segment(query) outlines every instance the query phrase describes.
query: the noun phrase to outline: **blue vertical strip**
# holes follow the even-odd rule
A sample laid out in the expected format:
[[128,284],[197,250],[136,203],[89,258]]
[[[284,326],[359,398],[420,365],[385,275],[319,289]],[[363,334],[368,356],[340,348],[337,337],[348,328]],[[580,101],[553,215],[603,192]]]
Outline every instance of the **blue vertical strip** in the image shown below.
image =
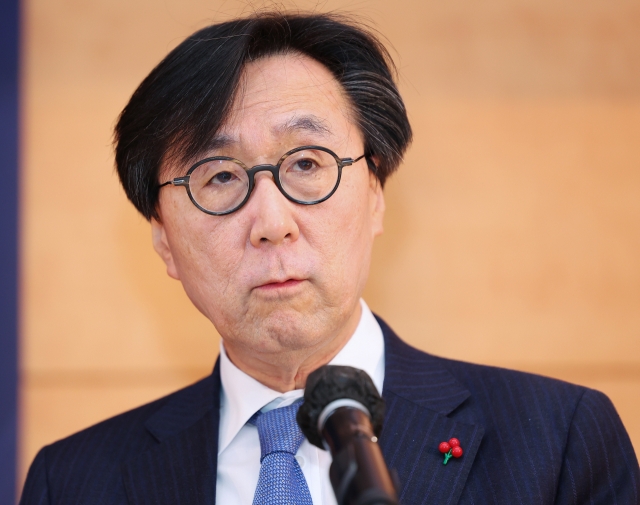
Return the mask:
[[0,503],[9,505],[16,503],[17,391],[17,353],[18,305],[17,301],[18,243],[18,68],[19,36],[19,0],[0,0],[0,7]]

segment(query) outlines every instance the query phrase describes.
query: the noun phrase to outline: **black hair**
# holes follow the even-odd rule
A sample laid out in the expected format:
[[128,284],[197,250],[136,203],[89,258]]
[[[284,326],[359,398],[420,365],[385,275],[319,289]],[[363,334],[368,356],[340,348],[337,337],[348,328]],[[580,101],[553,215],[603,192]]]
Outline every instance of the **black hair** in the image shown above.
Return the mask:
[[213,136],[223,124],[230,110],[245,64],[270,55],[297,52],[316,60],[325,66],[342,86],[353,108],[354,119],[362,131],[367,158],[377,157],[378,165],[368,164],[382,185],[390,174],[397,168],[412,136],[404,104],[394,83],[395,67],[387,50],[372,32],[349,18],[334,14],[263,12],[247,17],[209,26],[191,35],[168,54],[141,83],[118,118],[114,134],[116,166],[122,184],[129,199],[146,218],[158,217],[156,208],[159,188],[158,175],[160,166],[169,156],[186,163],[204,152]]

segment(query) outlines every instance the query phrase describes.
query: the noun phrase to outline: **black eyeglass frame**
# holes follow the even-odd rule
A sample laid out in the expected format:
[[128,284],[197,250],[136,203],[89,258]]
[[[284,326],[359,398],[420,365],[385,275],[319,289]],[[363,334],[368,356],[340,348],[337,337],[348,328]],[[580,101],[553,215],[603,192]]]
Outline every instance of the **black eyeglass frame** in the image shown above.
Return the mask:
[[[288,200],[301,205],[314,205],[325,201],[333,195],[340,184],[343,167],[349,166],[365,157],[366,153],[356,158],[341,158],[328,148],[314,145],[307,145],[298,147],[287,152],[282,156],[276,165],[262,164],[248,168],[246,164],[236,158],[224,156],[217,156],[206,158],[194,164],[189,170],[185,176],[175,178],[159,185],[159,189],[168,185],[179,186],[184,186],[192,203],[200,210],[206,214],[219,216],[231,214],[245,205],[252,193],[255,183],[255,175],[262,171],[271,172],[275,183],[279,190]],[[294,198],[286,192],[282,186],[279,175],[281,164],[287,157],[301,150],[320,150],[329,154],[335,159],[338,167],[338,176],[335,185],[327,195],[320,199],[309,202],[299,200]],[[208,210],[201,206],[194,198],[190,188],[190,176],[200,165],[217,160],[224,161],[231,161],[240,165],[245,171],[249,179],[249,183],[246,196],[239,204],[230,210],[219,212]],[[369,158],[365,159],[369,167]]]

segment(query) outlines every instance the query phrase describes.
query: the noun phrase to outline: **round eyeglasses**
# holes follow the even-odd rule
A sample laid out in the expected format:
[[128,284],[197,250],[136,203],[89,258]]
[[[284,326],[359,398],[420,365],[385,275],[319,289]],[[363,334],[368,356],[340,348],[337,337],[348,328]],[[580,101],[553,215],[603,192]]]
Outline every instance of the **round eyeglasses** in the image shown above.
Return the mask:
[[162,183],[159,188],[169,185],[185,187],[192,202],[199,210],[212,215],[226,215],[238,210],[248,201],[255,184],[255,176],[258,172],[265,171],[271,172],[275,183],[282,194],[292,202],[305,205],[312,205],[320,203],[332,196],[339,186],[343,167],[349,166],[365,157],[364,154],[356,159],[339,157],[327,148],[312,145],[299,147],[289,151],[282,156],[276,165],[262,164],[249,168],[240,160],[225,156],[217,156],[204,159],[194,164],[184,176]]

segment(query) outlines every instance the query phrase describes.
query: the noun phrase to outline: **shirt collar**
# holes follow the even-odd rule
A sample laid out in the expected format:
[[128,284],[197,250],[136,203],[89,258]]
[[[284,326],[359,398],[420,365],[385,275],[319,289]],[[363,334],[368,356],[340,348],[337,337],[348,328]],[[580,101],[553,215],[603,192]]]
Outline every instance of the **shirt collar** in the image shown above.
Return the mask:
[[[227,356],[221,340],[220,350],[221,398],[218,454],[223,452],[254,413],[266,406],[269,410],[292,403],[303,395],[302,389],[282,393],[271,389],[249,376],[234,365]],[[377,389],[381,394],[384,380],[384,342],[381,328],[366,303],[361,299],[362,312],[358,326],[350,339],[334,358],[330,361],[330,365],[346,365],[364,370],[370,375]]]

